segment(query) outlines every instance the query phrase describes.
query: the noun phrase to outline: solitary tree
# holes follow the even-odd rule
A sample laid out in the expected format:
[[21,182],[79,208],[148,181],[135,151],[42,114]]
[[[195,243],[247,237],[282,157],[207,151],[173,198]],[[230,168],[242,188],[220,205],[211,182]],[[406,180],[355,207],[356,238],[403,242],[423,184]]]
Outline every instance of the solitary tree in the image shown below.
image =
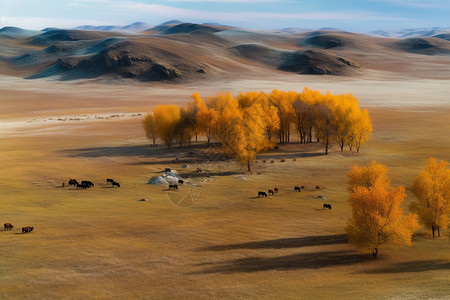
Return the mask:
[[362,249],[372,250],[372,255],[376,258],[381,248],[395,248],[406,245],[411,245],[411,236],[418,227],[417,219],[417,215],[411,215],[404,216],[400,206],[406,196],[404,187],[400,186],[396,188],[390,187],[386,189],[386,184],[381,181],[376,181],[374,185],[370,187],[356,186],[349,199],[352,209],[352,215],[348,222],[346,229],[350,243]]
[[440,237],[440,229],[446,229],[448,225],[448,219],[450,212],[450,170],[447,168],[448,162],[444,161],[438,162],[436,158],[431,158],[427,161],[427,165],[415,179],[412,188],[412,192],[417,196],[418,201],[413,203],[411,207],[413,211],[417,212],[419,216],[419,221],[425,226],[431,228],[433,237],[435,237],[435,230]]

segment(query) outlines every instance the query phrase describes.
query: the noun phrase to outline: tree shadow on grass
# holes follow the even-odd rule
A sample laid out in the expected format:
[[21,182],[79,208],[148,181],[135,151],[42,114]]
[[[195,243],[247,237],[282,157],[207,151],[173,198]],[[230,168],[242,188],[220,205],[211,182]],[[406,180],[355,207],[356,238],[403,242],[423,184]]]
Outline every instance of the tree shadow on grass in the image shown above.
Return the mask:
[[346,251],[335,251],[331,252],[324,252],[304,253],[273,257],[252,257],[223,261],[225,262],[213,263],[208,268],[204,263],[196,266],[206,267],[205,269],[197,272],[188,273],[191,274],[231,273],[254,272],[277,270],[313,269],[323,268],[336,266],[349,265],[371,260],[371,255],[366,254],[362,254]]
[[219,251],[239,249],[271,249],[294,248],[316,246],[330,245],[337,244],[348,244],[348,237],[344,234],[340,234],[338,235],[314,236],[310,236],[298,238],[288,238],[269,240],[234,244],[222,245],[217,245],[203,248],[198,250],[205,251]]
[[374,270],[366,271],[363,273],[372,274],[383,274],[396,273],[417,272],[421,272],[435,270],[450,270],[450,262],[441,260],[421,260],[419,261],[413,261],[397,263],[390,264],[389,267]]

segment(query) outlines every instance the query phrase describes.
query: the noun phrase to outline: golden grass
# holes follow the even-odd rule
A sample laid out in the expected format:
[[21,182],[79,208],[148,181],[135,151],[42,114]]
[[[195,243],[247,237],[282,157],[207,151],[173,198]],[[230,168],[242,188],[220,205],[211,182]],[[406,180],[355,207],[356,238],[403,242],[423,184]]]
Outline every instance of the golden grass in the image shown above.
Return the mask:
[[[0,299],[329,299],[443,299],[450,294],[448,283],[450,264],[449,234],[445,230],[439,240],[430,238],[429,230],[422,228],[414,238],[414,246],[396,251],[383,250],[377,260],[348,246],[342,234],[350,211],[347,201],[346,174],[354,163],[365,164],[374,159],[388,166],[393,185],[410,185],[430,155],[450,161],[448,109],[429,109],[422,111],[374,108],[370,110],[374,125],[373,137],[362,149],[360,154],[341,152],[336,148],[326,157],[317,145],[288,145],[261,155],[250,174],[235,163],[205,164],[216,176],[209,177],[192,172],[203,163],[188,162],[190,169],[181,169],[191,150],[198,159],[202,157],[202,147],[182,149],[149,148],[138,119],[73,124],[63,123],[49,133],[39,131],[31,135],[10,134],[3,137],[0,144],[0,192],[1,222],[12,222],[16,227],[10,231],[0,230],[2,257],[0,261]],[[150,186],[145,184],[150,177],[158,175],[166,167],[173,167],[198,186],[184,185],[177,191],[167,191],[166,186]],[[95,187],[87,191],[59,186],[70,178],[94,180]],[[256,198],[257,191],[279,186],[280,194],[267,198]],[[122,188],[109,188],[105,178],[115,178]],[[35,232],[21,235],[21,226],[35,226]],[[305,185],[307,189],[300,193],[292,191],[295,185]],[[332,203],[333,210],[322,210],[322,203]],[[408,194],[405,209],[414,196]],[[180,206],[173,204],[188,195]],[[196,196],[194,206],[190,198],[191,192]],[[317,199],[319,195],[325,196],[327,200]],[[147,197],[147,202],[137,201]]]

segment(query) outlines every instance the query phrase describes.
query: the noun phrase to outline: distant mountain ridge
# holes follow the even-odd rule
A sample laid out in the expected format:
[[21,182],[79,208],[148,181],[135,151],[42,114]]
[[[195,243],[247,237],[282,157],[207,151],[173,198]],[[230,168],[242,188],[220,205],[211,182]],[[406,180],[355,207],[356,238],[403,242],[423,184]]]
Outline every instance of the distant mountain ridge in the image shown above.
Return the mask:
[[6,70],[12,74],[26,78],[51,78],[55,80],[68,80],[102,78],[109,79],[133,79],[141,81],[163,81],[177,83],[202,81],[225,77],[234,77],[241,73],[262,74],[270,72],[317,75],[350,76],[364,76],[372,71],[394,72],[409,74],[408,69],[417,62],[425,61],[431,64],[427,71],[434,78],[433,66],[438,63],[438,70],[445,70],[445,64],[450,64],[450,40],[445,28],[434,28],[430,30],[418,29],[415,34],[426,34],[434,36],[411,37],[414,33],[409,29],[407,38],[388,38],[365,34],[348,32],[332,28],[315,30],[291,29],[276,31],[267,31],[232,27],[219,24],[182,23],[178,20],[171,20],[150,28],[149,24],[138,22],[124,26],[83,26],[76,29],[62,29],[50,28],[40,31],[30,31],[12,27],[6,27],[0,30],[0,71]]

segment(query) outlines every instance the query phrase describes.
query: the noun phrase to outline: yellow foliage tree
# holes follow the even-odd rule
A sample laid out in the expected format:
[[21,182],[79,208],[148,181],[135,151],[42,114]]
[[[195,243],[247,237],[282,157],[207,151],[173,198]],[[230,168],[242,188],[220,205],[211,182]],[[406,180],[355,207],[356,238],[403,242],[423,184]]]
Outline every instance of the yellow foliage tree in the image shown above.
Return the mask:
[[366,167],[364,167],[357,165],[353,166],[353,167],[348,174],[349,182],[349,190],[353,191],[355,187],[359,186],[367,188],[374,186],[377,181],[381,184],[384,184],[386,189],[390,185],[390,181],[387,175],[388,170],[386,166],[381,164],[378,164],[373,160],[370,165]]
[[181,117],[180,113],[181,109],[177,106],[171,104],[167,105],[157,105],[153,112],[155,127],[157,135],[163,140],[168,147],[172,145],[174,138],[177,133],[177,125],[179,124]]
[[256,159],[256,154],[274,146],[265,136],[266,125],[264,121],[264,112],[260,104],[255,104],[238,111],[233,114],[233,117],[227,125],[226,129],[220,131],[219,136],[223,150],[229,155],[235,157],[238,161],[247,166],[247,170],[251,171],[251,163]]
[[143,124],[144,129],[146,133],[147,138],[149,138],[153,142],[152,146],[155,147],[156,145],[156,140],[157,136],[156,131],[156,126],[153,114],[149,113],[144,119],[142,122]]
[[427,165],[415,179],[412,188],[412,192],[417,196],[418,201],[413,203],[411,208],[418,213],[420,222],[424,225],[431,228],[433,237],[435,237],[435,230],[440,237],[440,229],[446,229],[448,225],[448,221],[450,212],[450,170],[447,168],[448,162],[442,160],[438,162],[436,158],[431,158],[427,161]]
[[406,245],[411,245],[411,236],[419,226],[417,222],[417,214],[404,216],[400,206],[406,196],[404,187],[400,186],[396,188],[390,187],[386,189],[386,184],[381,181],[377,181],[370,187],[355,186],[353,193],[348,197],[352,208],[352,215],[346,228],[346,232],[349,238],[349,243],[361,249],[372,250],[372,253],[376,258],[381,248],[397,248]]

